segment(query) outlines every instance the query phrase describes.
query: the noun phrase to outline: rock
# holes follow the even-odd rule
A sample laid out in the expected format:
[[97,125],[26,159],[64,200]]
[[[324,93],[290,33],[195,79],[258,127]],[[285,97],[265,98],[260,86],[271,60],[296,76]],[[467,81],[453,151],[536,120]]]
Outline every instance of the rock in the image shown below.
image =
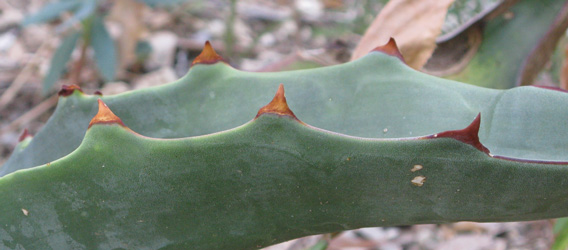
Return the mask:
[[224,21],[220,19],[218,19],[211,21],[207,26],[207,30],[210,35],[214,37],[224,37],[222,36],[226,33],[225,32],[226,25]]
[[270,47],[276,44],[277,41],[274,35],[270,33],[265,33],[267,34],[263,34],[259,39],[260,44],[264,47]]
[[150,87],[168,83],[177,80],[177,76],[174,70],[170,67],[162,67],[161,69],[148,73],[134,80],[132,84],[134,89],[138,89]]
[[268,50],[264,50],[266,51],[261,52],[256,59],[243,59],[241,63],[240,68],[245,71],[257,71],[265,67],[274,63],[276,63],[282,60],[285,56],[275,51]]
[[504,239],[494,239],[488,235],[459,235],[451,239],[438,245],[437,249],[442,250],[454,250],[458,249],[463,250],[506,250],[506,243]]
[[254,3],[250,3],[239,1],[237,4],[237,11],[241,17],[248,19],[256,19],[272,21],[282,21],[291,17],[292,15],[292,10],[284,6],[271,6],[261,5]]
[[176,34],[172,32],[168,31],[161,31],[155,33],[147,39],[150,45],[151,45],[152,51],[149,58],[145,63],[146,68],[153,69],[172,66],[175,58],[175,55],[178,38]]
[[299,12],[301,14],[302,20],[312,22],[318,21],[323,15],[324,12],[323,5],[319,0],[296,0],[295,3],[295,7]]
[[3,8],[0,17],[0,32],[4,31],[5,29],[9,29],[9,28],[18,26],[22,21],[24,17],[21,11],[17,9],[13,8]]
[[234,26],[234,32],[236,39],[236,44],[242,47],[246,47],[251,46],[249,45],[253,43],[252,33],[253,33],[248,24],[243,21],[242,19],[238,18],[236,18]]
[[106,83],[102,89],[100,90],[101,92],[104,96],[109,95],[113,95],[125,92],[129,90],[130,90],[130,86],[127,83],[123,82],[108,82],[110,83]]
[[288,21],[283,22],[279,27],[274,33],[274,34],[278,40],[286,40],[295,35],[298,31],[298,27],[295,21],[291,20],[286,20]]

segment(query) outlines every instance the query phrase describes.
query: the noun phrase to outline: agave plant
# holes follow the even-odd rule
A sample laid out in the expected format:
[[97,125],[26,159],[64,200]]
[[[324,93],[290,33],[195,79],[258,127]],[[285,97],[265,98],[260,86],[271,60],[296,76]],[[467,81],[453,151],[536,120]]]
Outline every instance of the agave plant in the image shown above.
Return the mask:
[[568,154],[568,132],[563,124],[568,116],[568,95],[564,92],[534,87],[520,87],[507,90],[493,90],[430,76],[409,68],[392,40],[360,59],[340,65],[307,70],[272,73],[242,72],[231,67],[207,44],[187,75],[174,83],[112,96],[86,95],[76,86],[63,87],[55,114],[35,137],[24,136],[14,153],[1,169],[0,188],[0,244],[7,249],[254,249],[303,236],[373,226],[385,226],[462,221],[520,221],[568,216]]

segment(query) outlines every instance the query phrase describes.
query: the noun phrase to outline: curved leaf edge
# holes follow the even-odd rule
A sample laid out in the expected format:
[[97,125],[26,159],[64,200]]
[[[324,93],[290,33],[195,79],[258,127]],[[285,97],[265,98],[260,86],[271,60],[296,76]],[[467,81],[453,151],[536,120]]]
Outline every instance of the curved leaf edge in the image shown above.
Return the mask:
[[[129,96],[131,97],[135,95],[146,94],[155,91],[164,86],[173,86],[182,84],[191,76],[191,72],[195,70],[203,70],[198,67],[211,67],[211,64],[215,64],[218,62],[222,62],[226,67],[222,67],[219,69],[230,72],[233,71],[248,75],[251,74],[260,74],[258,73],[240,71],[231,67],[222,60],[218,60],[210,63],[201,63],[198,61],[194,61],[196,69],[192,69],[183,77],[171,83],[139,90],[135,90],[111,96],[105,96],[105,100],[114,100]],[[64,106],[66,98],[85,99],[96,100],[97,98],[93,96],[85,94],[78,86],[64,86],[60,92],[61,97],[56,109],[56,113],[59,109],[69,108]],[[379,53],[394,57],[401,60],[390,60],[389,63],[398,63],[407,67],[404,63],[403,59],[397,56],[397,50],[395,40],[391,40],[385,45],[386,49],[382,49],[379,47],[369,53],[370,54],[374,54]],[[552,164],[558,164],[562,165],[566,162],[562,159],[559,161],[546,160],[546,158],[542,158],[538,160],[532,160],[503,156],[490,156],[506,160]],[[351,66],[348,64],[354,64],[359,63],[356,61],[345,64],[325,67],[327,71],[342,67],[356,67],[355,65]],[[214,55],[210,58],[221,57],[217,55],[209,44],[204,50],[205,54]],[[474,86],[463,85],[464,88],[467,88],[482,89]],[[504,93],[507,91],[493,90],[486,90],[489,91],[497,91],[500,93]],[[352,136],[356,138],[364,139],[366,137],[360,137]],[[95,95],[102,95],[98,90]],[[207,47],[209,47],[210,51],[206,53]],[[491,121],[491,113],[488,120]],[[14,151],[13,155],[19,152]],[[315,69],[319,71],[324,69]],[[330,133],[336,133],[334,132],[326,131]],[[264,73],[260,73],[261,76]]]
[[[107,105],[99,98],[98,103],[99,110],[90,123],[82,143],[76,150],[72,152],[79,151],[86,140],[94,140],[94,138],[90,138],[88,131],[94,126],[117,125],[139,137],[152,141],[169,141],[192,140],[197,138],[204,139],[215,136],[221,136],[251,125],[258,119],[266,115],[280,117],[283,119],[290,119],[311,129],[315,133],[322,133],[355,140],[381,142],[399,142],[417,140],[435,140],[448,138],[470,146],[483,153],[488,157],[500,160],[517,162],[531,164],[558,165],[568,166],[568,162],[560,161],[549,161],[522,159],[496,155],[491,154],[489,150],[480,142],[478,137],[481,121],[481,112],[477,115],[470,125],[463,129],[446,131],[430,135],[414,137],[394,138],[369,138],[347,135],[323,129],[306,124],[297,118],[289,107],[286,101],[283,84],[280,84],[278,89],[272,101],[264,107],[260,108],[256,117],[249,122],[235,128],[205,135],[168,139],[148,137],[135,132],[125,125],[119,117],[115,115]],[[84,95],[80,88],[71,87],[73,94]],[[21,142],[19,148],[28,144],[32,137],[27,137],[28,139]],[[48,166],[52,163],[50,163],[37,167]]]

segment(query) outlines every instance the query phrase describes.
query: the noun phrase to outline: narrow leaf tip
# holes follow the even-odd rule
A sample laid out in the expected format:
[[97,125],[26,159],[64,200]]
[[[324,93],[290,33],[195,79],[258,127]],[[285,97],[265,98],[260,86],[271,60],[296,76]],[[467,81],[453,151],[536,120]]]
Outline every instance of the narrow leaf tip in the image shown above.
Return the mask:
[[115,115],[101,99],[98,99],[98,113],[94,116],[89,125],[89,128],[94,125],[97,124],[118,124],[124,127],[126,127],[119,117]]
[[199,64],[212,64],[216,63],[220,61],[224,61],[224,60],[221,56],[217,54],[211,45],[209,41],[206,41],[205,45],[202,52],[196,57],[192,63],[192,65]]
[[295,119],[295,120],[299,120],[297,118],[290,108],[288,107],[287,102],[285,96],[283,84],[280,84],[278,89],[273,99],[270,103],[263,107],[259,110],[255,119],[261,116],[261,115],[269,113],[284,116],[289,116]]
[[69,96],[73,94],[75,90],[82,92],[80,93],[84,93],[83,90],[77,85],[73,84],[71,85],[63,85],[61,89],[58,93],[59,96],[63,96],[64,97]]
[[485,153],[488,154],[491,152],[480,142],[478,134],[481,122],[481,116],[482,115],[478,114],[471,124],[465,128],[461,130],[457,130],[447,131],[435,134],[427,137],[428,138],[451,138],[462,142],[468,144]]
[[385,45],[379,46],[372,50],[371,52],[375,51],[384,53],[388,55],[394,56],[400,59],[402,62],[406,63],[404,59],[402,54],[399,49],[394,38],[391,37],[387,43]]

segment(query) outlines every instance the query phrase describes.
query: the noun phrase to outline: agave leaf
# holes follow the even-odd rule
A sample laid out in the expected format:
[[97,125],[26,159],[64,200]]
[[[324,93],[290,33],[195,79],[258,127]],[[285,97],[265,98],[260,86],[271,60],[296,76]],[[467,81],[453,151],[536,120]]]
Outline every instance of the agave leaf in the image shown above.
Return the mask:
[[110,81],[114,80],[117,64],[117,56],[114,43],[107,30],[104,24],[102,17],[98,16],[93,19],[91,29],[90,43],[94,50],[94,55],[96,64],[101,74],[106,81]]
[[459,72],[446,75],[447,78],[480,86],[503,89],[521,85],[530,85],[551,55],[556,43],[568,24],[568,2],[561,0],[544,0],[540,1],[522,0],[511,8],[509,12],[493,19],[486,23],[483,33],[483,41],[473,58]]
[[41,23],[50,21],[60,16],[62,12],[71,10],[77,7],[82,2],[78,1],[57,1],[59,2],[48,3],[41,9],[36,13],[34,15],[28,16],[23,20],[22,25],[26,26],[28,25]]
[[65,70],[68,62],[74,49],[78,39],[81,35],[81,32],[74,32],[65,37],[53,56],[50,63],[50,67],[48,73],[44,79],[43,86],[43,93],[47,94],[54,84],[58,81]]
[[506,0],[456,0],[449,8],[442,27],[442,31],[436,42],[442,42],[450,39],[466,29],[487,15]]
[[[305,70],[274,73],[261,73],[243,72],[232,68],[213,56],[194,65],[186,76],[173,83],[114,96],[101,97],[134,130],[144,135],[159,138],[170,138],[195,136],[218,132],[236,127],[247,122],[279,83],[285,83],[296,114],[309,124],[328,130],[348,135],[372,138],[394,138],[425,135],[465,127],[480,112],[483,116],[480,137],[482,142],[493,154],[524,159],[559,161],[568,161],[568,140],[565,126],[560,126],[568,116],[568,94],[534,87],[522,87],[504,91],[482,88],[427,75],[409,68],[399,58],[377,51],[355,61],[341,65]],[[76,91],[71,95],[60,98],[56,111],[45,126],[22,152],[13,154],[0,170],[1,176],[17,170],[48,163],[66,155],[78,147],[82,139],[90,119],[96,112],[98,96],[89,96]],[[59,145],[48,148],[44,145]]]
[[444,135],[462,133],[466,130],[444,132],[431,136],[405,139],[367,140],[321,130],[299,121],[286,104],[283,91],[279,90],[273,101],[259,111],[254,120],[234,129],[210,135],[169,140],[148,138],[133,132],[100,101],[98,114],[91,121],[82,144],[69,155],[46,165],[13,173],[0,178],[0,246],[10,249],[112,249],[122,247],[142,249],[253,249],[303,236],[371,226],[386,226],[425,223],[442,223],[462,220],[481,221],[504,221],[541,219],[568,215],[568,184],[565,180],[568,162],[559,165],[524,162],[495,158],[470,145]]

